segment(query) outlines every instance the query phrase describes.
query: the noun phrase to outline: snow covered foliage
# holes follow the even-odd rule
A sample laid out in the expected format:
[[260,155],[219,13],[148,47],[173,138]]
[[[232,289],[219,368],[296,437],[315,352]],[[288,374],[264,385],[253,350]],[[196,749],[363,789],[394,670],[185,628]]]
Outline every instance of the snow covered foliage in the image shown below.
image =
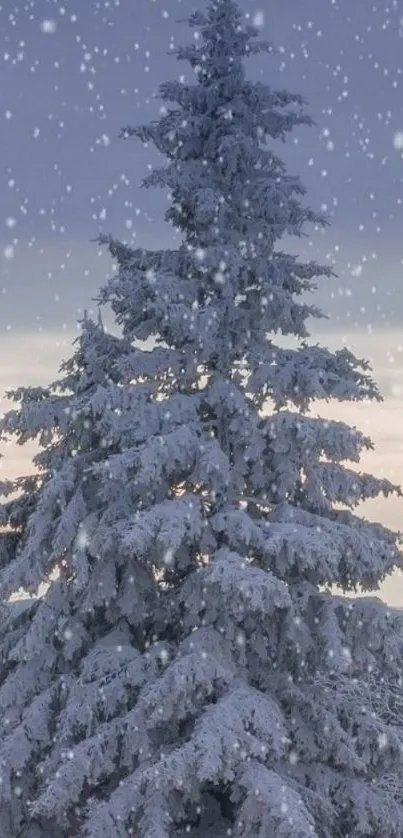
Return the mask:
[[[403,654],[403,618],[373,597],[352,600],[332,590],[374,592],[385,575],[402,564],[395,534],[354,514],[360,501],[399,490],[388,482],[345,466],[372,444],[365,435],[341,422],[322,420],[308,410],[318,399],[380,399],[367,365],[345,350],[334,353],[309,343],[307,318],[322,316],[305,296],[330,269],[289,256],[279,247],[284,234],[302,236],[307,222],[320,226],[326,221],[303,204],[303,185],[288,173],[274,149],[295,127],[311,124],[301,97],[245,79],[245,57],[272,47],[259,41],[232,0],[213,0],[206,14],[193,14],[194,42],[177,53],[194,71],[196,83],[170,82],[160,88],[165,110],[158,122],[122,132],[155,145],[168,161],[145,180],[170,192],[167,219],[183,234],[179,248],[168,251],[133,250],[113,239],[107,240],[117,271],[101,293],[101,302],[112,306],[121,338],[85,317],[75,353],[51,387],[22,389],[13,394],[17,406],[2,419],[2,436],[40,442],[35,475],[2,487],[0,566],[0,822],[2,838],[180,838],[188,834],[203,838],[402,838],[403,729],[399,719],[375,693],[378,680],[396,705]],[[46,582],[46,593],[19,609],[8,598],[22,588],[34,593]],[[276,334],[297,336],[299,349],[285,349],[275,343]]]

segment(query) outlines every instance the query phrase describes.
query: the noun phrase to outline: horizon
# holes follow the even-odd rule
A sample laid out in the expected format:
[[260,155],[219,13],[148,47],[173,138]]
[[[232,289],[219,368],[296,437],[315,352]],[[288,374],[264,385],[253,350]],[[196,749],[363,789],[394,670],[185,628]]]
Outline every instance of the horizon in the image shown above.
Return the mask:
[[[399,423],[399,416],[403,415],[403,388],[397,381],[403,382],[403,345],[400,352],[396,350],[399,333],[379,333],[372,360],[374,378],[384,396],[383,402],[339,402],[335,400],[313,403],[311,409],[313,414],[317,413],[325,418],[341,420],[369,435],[374,444],[374,451],[364,451],[357,468],[403,486],[403,423]],[[12,355],[15,364],[7,376],[0,370],[0,413],[4,412],[12,406],[4,397],[4,391],[19,386],[46,386],[56,379],[60,362],[70,357],[73,341],[77,333],[33,333],[21,351],[21,338],[17,335],[0,336],[0,353],[2,342],[16,340]],[[358,506],[357,513],[371,520],[380,522],[393,531],[403,530],[403,498],[381,496]],[[30,472],[31,458],[37,449],[34,443],[28,443],[21,448],[15,444],[9,444],[0,449],[2,456],[0,460],[1,480],[11,479]],[[347,345],[359,357],[369,357],[368,351],[373,342],[373,336],[363,333],[354,335],[354,340],[348,341],[346,335],[331,331],[325,336],[316,332],[310,340],[336,349]],[[403,607],[403,578],[400,571],[394,571],[379,588],[379,595],[392,606]],[[391,364],[393,346],[395,347],[395,361]]]

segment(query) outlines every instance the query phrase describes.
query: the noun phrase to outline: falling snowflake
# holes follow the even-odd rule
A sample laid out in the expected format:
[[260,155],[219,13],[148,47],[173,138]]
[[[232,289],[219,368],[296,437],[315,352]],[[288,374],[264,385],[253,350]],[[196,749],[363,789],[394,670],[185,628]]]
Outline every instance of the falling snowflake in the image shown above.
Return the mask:
[[15,248],[11,245],[7,245],[4,249],[3,253],[5,258],[10,261],[14,258],[15,252]]
[[387,733],[383,733],[378,736],[378,745],[381,750],[382,750],[387,746],[388,742],[388,738],[386,734]]
[[255,14],[253,18],[253,22],[254,26],[258,28],[262,28],[264,25],[265,19],[263,10],[258,10]]
[[165,554],[164,557],[164,563],[168,566],[172,565],[174,561],[174,552],[172,549],[168,549]]
[[395,149],[398,150],[403,150],[403,131],[402,131],[395,133],[395,134],[393,138],[393,144]]
[[55,20],[50,19],[46,19],[42,21],[40,26],[41,30],[44,34],[53,34],[55,33],[57,28],[57,24]]

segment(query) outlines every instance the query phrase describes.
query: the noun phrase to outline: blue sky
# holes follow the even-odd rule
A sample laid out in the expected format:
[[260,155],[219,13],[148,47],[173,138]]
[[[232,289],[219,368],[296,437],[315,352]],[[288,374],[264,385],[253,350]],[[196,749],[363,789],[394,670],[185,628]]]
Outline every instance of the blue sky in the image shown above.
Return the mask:
[[[180,22],[194,5],[186,0],[123,0],[106,2],[70,0],[66,4],[37,0],[28,4],[3,3],[0,10],[1,69],[0,116],[2,123],[2,165],[0,175],[0,267],[4,301],[0,311],[0,327],[18,330],[61,327],[76,320],[77,309],[89,303],[110,265],[108,257],[100,258],[91,240],[100,228],[152,246],[155,240],[170,242],[173,236],[162,220],[166,201],[160,194],[139,189],[142,178],[155,155],[132,140],[125,142],[116,138],[122,124],[145,121],[158,114],[158,101],[153,97],[161,81],[189,71],[169,53],[170,46],[192,37],[186,25]],[[293,0],[258,3],[242,0],[244,11],[262,23],[262,34],[281,48],[278,57],[254,59],[249,65],[252,76],[299,91],[310,101],[309,110],[319,125],[313,129],[302,128],[281,151],[294,172],[300,174],[308,189],[309,202],[316,208],[326,206],[333,225],[324,237],[315,236],[298,247],[336,260],[338,279],[325,285],[319,297],[332,314],[332,326],[374,323],[378,329],[403,321],[402,266],[402,152],[394,148],[393,139],[403,128],[402,25],[397,1],[385,0],[375,5],[365,0]]]

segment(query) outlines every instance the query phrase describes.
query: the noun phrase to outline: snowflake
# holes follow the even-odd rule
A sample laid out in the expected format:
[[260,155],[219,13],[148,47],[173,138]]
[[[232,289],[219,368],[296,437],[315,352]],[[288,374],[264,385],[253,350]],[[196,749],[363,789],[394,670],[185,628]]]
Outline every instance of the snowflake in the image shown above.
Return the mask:
[[53,34],[55,33],[57,28],[57,24],[55,20],[50,19],[46,19],[41,22],[41,27],[40,25],[41,31],[45,34]]

